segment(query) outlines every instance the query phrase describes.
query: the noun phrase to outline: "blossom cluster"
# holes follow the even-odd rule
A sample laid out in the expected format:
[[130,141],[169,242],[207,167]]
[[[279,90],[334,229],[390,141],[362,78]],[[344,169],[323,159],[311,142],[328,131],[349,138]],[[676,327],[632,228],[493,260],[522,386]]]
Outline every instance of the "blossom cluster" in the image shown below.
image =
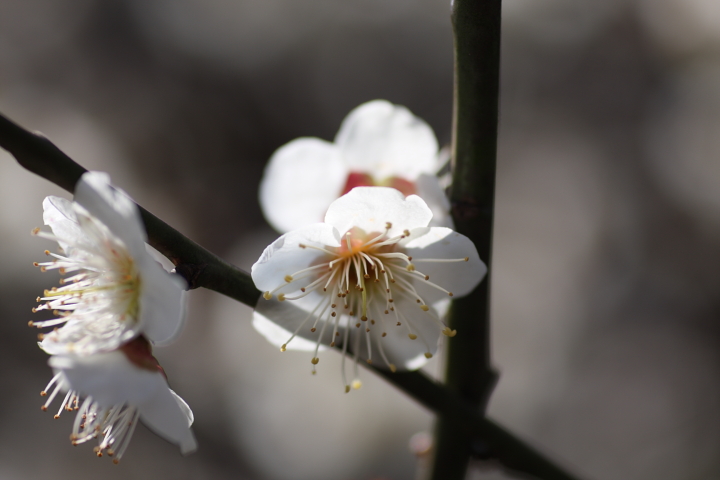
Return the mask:
[[[291,349],[312,351],[312,373],[316,371],[319,350],[332,346],[342,351],[342,377],[346,392],[361,385],[358,375],[358,361],[393,371],[419,368],[436,352],[440,338],[459,334],[444,322],[452,299],[470,293],[488,272],[470,239],[451,230],[449,204],[436,174],[442,166],[437,142],[430,126],[404,108],[378,99],[355,108],[343,122],[333,144],[313,137],[294,140],[277,150],[269,162],[260,189],[261,205],[269,223],[284,234],[264,250],[252,269],[252,279],[263,294],[254,312],[253,326],[282,352]],[[352,382],[346,371],[345,358],[353,356]]]
[[[311,351],[312,373],[316,373],[320,350],[335,348],[342,353],[342,376],[345,392],[361,386],[358,373],[359,361],[392,371],[418,369],[436,352],[441,338],[462,335],[444,320],[453,299],[470,293],[488,273],[471,240],[453,231],[448,202],[437,176],[443,162],[431,127],[404,108],[375,100],[356,108],[344,121],[333,144],[316,138],[299,138],[278,149],[271,158],[260,186],[260,203],[269,223],[283,234],[264,251],[252,268],[252,278],[261,293],[252,321],[257,331],[282,351],[293,349]],[[188,453],[197,447],[192,431],[193,415],[187,404],[169,387],[168,377],[152,353],[152,347],[170,344],[180,333],[184,320],[184,280],[157,263],[149,252],[138,206],[122,191],[112,186],[106,173],[87,172],[76,185],[74,201],[48,196],[43,203],[44,221],[51,231],[36,229],[33,234],[58,243],[57,253],[46,249],[47,261],[34,264],[43,271],[59,271],[61,285],[45,290],[33,312],[45,312],[46,319],[29,322],[41,330],[39,345],[48,355],[54,375],[40,395],[48,397],[41,410],[57,409],[56,419],[65,411],[76,413],[70,438],[73,445],[96,440],[95,454],[111,456],[116,464],[126,451],[136,425],[141,422]],[[346,359],[353,363],[349,377]]]
[[[28,323],[47,332],[39,334],[39,346],[47,353],[54,375],[40,395],[48,397],[41,409],[57,408],[56,419],[65,411],[75,413],[71,442],[75,445],[97,439],[96,456],[109,455],[116,464],[124,454],[137,423],[141,421],[158,434],[179,445],[183,454],[193,451],[197,447],[190,426],[193,421],[192,412],[185,402],[169,388],[166,374],[152,354],[152,345],[166,345],[176,338],[182,327],[184,315],[184,280],[166,271],[146,250],[145,233],[137,206],[124,192],[111,186],[107,173],[89,172],[82,176],[76,187],[74,202],[58,197],[47,197],[43,203],[45,225],[50,227],[51,233],[35,228],[34,235],[57,242],[58,254],[46,249],[47,261],[34,264],[43,271],[57,270],[61,274],[60,285],[44,291],[34,312],[51,311],[51,318]],[[52,407],[57,397],[60,405]]]

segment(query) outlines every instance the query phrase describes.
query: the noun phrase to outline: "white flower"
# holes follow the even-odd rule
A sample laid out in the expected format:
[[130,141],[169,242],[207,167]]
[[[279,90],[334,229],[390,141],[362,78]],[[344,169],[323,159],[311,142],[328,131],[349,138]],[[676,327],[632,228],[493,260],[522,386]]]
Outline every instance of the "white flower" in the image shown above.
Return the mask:
[[193,422],[192,412],[185,402],[169,388],[164,373],[151,353],[150,344],[142,337],[138,337],[117,350],[85,356],[69,355],[53,355],[48,361],[55,375],[40,395],[49,397],[41,409],[46,411],[58,394],[66,393],[55,418],[59,418],[63,410],[76,412],[71,439],[72,444],[76,445],[98,438],[98,446],[94,449],[98,457],[106,454],[114,458],[114,463],[118,463],[127,448],[135,428],[139,420],[161,437],[179,445],[183,454],[190,453],[196,450],[196,442],[190,427]]
[[[350,352],[359,358],[392,369],[417,369],[435,352],[440,334],[455,335],[442,321],[451,297],[465,295],[475,288],[487,271],[474,246],[468,238],[445,227],[427,227],[433,215],[423,200],[414,195],[405,197],[395,189],[380,187],[357,187],[330,205],[324,223],[308,225],[283,235],[266,249],[252,268],[252,277],[257,287],[264,293],[256,308],[253,323],[257,330],[283,351],[287,348],[316,351],[311,363],[316,366],[321,345],[342,347],[343,353]],[[348,392],[349,388],[343,361],[343,378]]]
[[322,220],[331,202],[358,186],[383,186],[396,188],[405,195],[416,194],[425,200],[434,214],[432,225],[452,227],[448,202],[436,176],[441,165],[437,141],[431,128],[405,108],[382,100],[376,100],[361,105],[350,112],[343,122],[333,144],[317,138],[304,137],[294,140],[279,148],[270,159],[260,185],[260,205],[268,222],[278,231],[284,233]]
[[57,318],[29,323],[37,328],[62,326],[45,335],[41,334],[41,347],[51,354],[66,353],[90,354],[114,349],[142,333],[155,344],[167,344],[179,333],[183,320],[184,282],[178,276],[167,273],[147,252],[145,243],[146,237],[137,206],[125,193],[112,187],[106,173],[88,172],[79,181],[73,202],[57,197],[47,197],[43,203],[45,224],[51,227],[53,234],[35,230],[36,235],[57,241],[63,254],[44,252],[54,260],[37,264],[43,271],[55,269],[68,276],[61,280],[62,286],[46,290],[38,301],[44,302],[33,311],[52,310]]

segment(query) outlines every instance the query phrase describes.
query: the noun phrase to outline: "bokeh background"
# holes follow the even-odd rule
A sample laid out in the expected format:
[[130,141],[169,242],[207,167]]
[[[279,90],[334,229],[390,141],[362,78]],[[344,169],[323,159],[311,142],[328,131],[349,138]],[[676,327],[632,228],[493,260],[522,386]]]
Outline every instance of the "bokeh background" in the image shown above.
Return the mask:
[[[490,404],[490,415],[587,479],[712,479],[720,477],[720,107],[720,6],[713,0],[508,0],[504,2],[501,115],[493,285],[493,359],[502,376]],[[274,234],[263,221],[257,204],[257,185],[267,158],[282,144],[301,135],[332,139],[344,115],[362,102],[381,97],[406,106],[433,126],[441,143],[449,143],[452,87],[452,41],[447,0],[3,0],[0,4],[0,111],[28,128],[42,131],[83,166],[105,171],[137,201],[204,246],[248,269]],[[363,389],[344,396],[337,354],[326,353],[314,377],[306,354],[279,353],[251,329],[249,308],[207,291],[191,291],[188,327],[178,343],[157,351],[172,384],[194,409],[200,450],[188,458],[144,429],[139,429],[121,465],[93,457],[90,446],[70,447],[71,416],[56,421],[41,412],[39,393],[51,376],[44,354],[33,344],[37,331],[26,327],[36,295],[56,280],[30,266],[50,244],[29,235],[42,222],[41,199],[63,191],[21,169],[4,151],[0,156],[0,480],[43,478],[398,480],[421,478],[425,459],[412,453],[410,437],[431,430],[431,415],[366,371]],[[491,466],[476,462],[469,476],[474,479],[507,478]]]

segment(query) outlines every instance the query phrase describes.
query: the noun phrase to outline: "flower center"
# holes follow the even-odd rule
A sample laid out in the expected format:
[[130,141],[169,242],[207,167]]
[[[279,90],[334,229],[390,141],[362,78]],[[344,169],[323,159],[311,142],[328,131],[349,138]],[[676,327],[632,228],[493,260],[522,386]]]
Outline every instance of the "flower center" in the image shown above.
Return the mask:
[[[99,242],[71,244],[71,248],[76,249],[76,254],[65,256],[45,250],[45,254],[54,259],[47,262],[33,263],[43,271],[56,270],[62,275],[69,275],[60,279],[61,286],[45,290],[43,295],[36,300],[42,303],[32,311],[51,310],[56,318],[28,324],[37,328],[56,327],[77,319],[79,328],[68,328],[63,333],[67,338],[69,349],[80,348],[86,344],[117,339],[128,329],[137,325],[140,306],[141,278],[133,258],[122,243],[112,238],[102,238]],[[35,229],[34,234],[57,241],[57,237]],[[50,335],[51,339],[58,340],[61,332],[56,328]],[[38,338],[42,340],[46,335],[40,334]],[[108,347],[97,343],[98,348]]]
[[[419,340],[425,344],[425,357],[431,358],[430,346],[420,333],[412,318],[417,318],[413,312],[408,316],[408,308],[418,308],[434,322],[443,334],[451,337],[457,334],[438,317],[415,287],[415,281],[439,290],[452,297],[451,292],[430,281],[430,277],[417,269],[412,257],[406,254],[399,242],[412,234],[407,229],[400,235],[391,237],[387,234],[393,226],[387,222],[385,232],[366,233],[355,227],[344,234],[340,248],[300,244],[299,248],[319,250],[326,254],[315,264],[284,276],[284,283],[271,291],[264,292],[263,297],[269,301],[275,294],[280,302],[298,300],[312,294],[319,294],[320,298],[313,309],[288,340],[281,348],[283,352],[300,330],[313,320],[310,332],[314,333],[321,324],[314,356],[312,360],[313,368],[319,361],[317,353],[328,325],[334,324],[329,344],[333,348],[343,326],[345,335],[342,343],[343,353],[343,378],[348,392],[350,388],[345,376],[344,362],[348,347],[348,334],[354,326],[358,331],[353,349],[356,367],[360,347],[359,343],[362,336],[366,337],[367,353],[367,362],[372,363],[373,354],[370,334],[373,329],[380,329],[380,339],[377,343],[380,356],[391,371],[396,371],[396,366],[389,361],[384,350],[382,339],[386,337],[389,326],[404,328],[408,338],[412,340]],[[417,259],[414,261],[437,262],[468,262],[466,257],[457,259]]]
[[343,195],[351,191],[353,188],[363,186],[382,186],[394,188],[400,191],[403,195],[407,196],[417,193],[416,185],[414,183],[399,177],[389,177],[379,181],[375,179],[369,174],[357,172],[351,172],[347,179],[341,195]]

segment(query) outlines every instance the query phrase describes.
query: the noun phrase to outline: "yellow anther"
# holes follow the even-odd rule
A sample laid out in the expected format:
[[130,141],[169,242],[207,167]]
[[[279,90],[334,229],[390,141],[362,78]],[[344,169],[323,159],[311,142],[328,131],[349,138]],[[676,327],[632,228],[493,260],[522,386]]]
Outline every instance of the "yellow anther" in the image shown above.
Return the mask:
[[414,264],[411,263],[406,266],[406,270],[410,272],[415,271],[415,267]]
[[408,337],[412,340],[413,340],[417,339],[417,335],[411,333],[407,335],[409,336]]
[[284,293],[280,293],[280,295],[279,293],[277,297],[279,302],[280,300],[281,302],[285,300],[285,295]]
[[345,393],[349,393],[351,389],[350,385],[346,385],[345,388]]
[[454,337],[457,333],[457,331],[456,330],[452,330],[448,327],[447,327],[441,332],[445,335],[449,337]]
[[389,364],[388,366],[391,372],[395,373],[397,370],[396,366],[393,364]]
[[286,275],[284,278],[284,280],[288,283],[292,282],[293,281],[293,277],[290,275]]
[[40,232],[40,228],[36,227],[37,228],[34,228],[31,232],[32,235],[36,235]]
[[280,348],[281,353],[282,352],[285,352],[287,348],[287,344],[283,344]]
[[272,294],[268,291],[267,291],[262,294],[264,295],[262,295],[265,300],[270,300],[272,298]]
[[311,360],[311,362],[313,365],[317,365],[319,362],[319,358],[315,357]]
[[424,355],[425,357],[429,359],[433,357],[433,354],[429,352],[426,352]]
[[392,223],[390,222],[386,222],[385,227],[385,228],[389,230],[390,229],[392,228]]
[[362,382],[358,379],[356,379],[352,381],[352,388],[358,390],[356,389],[360,389],[362,386]]
[[427,305],[423,305],[425,304],[421,305],[420,304],[420,308],[424,311],[426,312],[430,310],[430,307]]
[[33,321],[29,321],[28,324],[29,327],[33,327],[34,326],[34,322]]
[[469,261],[469,257],[464,257],[464,261],[466,262]]
[[409,236],[410,236],[410,231],[406,229],[403,232],[403,233],[406,237]]

